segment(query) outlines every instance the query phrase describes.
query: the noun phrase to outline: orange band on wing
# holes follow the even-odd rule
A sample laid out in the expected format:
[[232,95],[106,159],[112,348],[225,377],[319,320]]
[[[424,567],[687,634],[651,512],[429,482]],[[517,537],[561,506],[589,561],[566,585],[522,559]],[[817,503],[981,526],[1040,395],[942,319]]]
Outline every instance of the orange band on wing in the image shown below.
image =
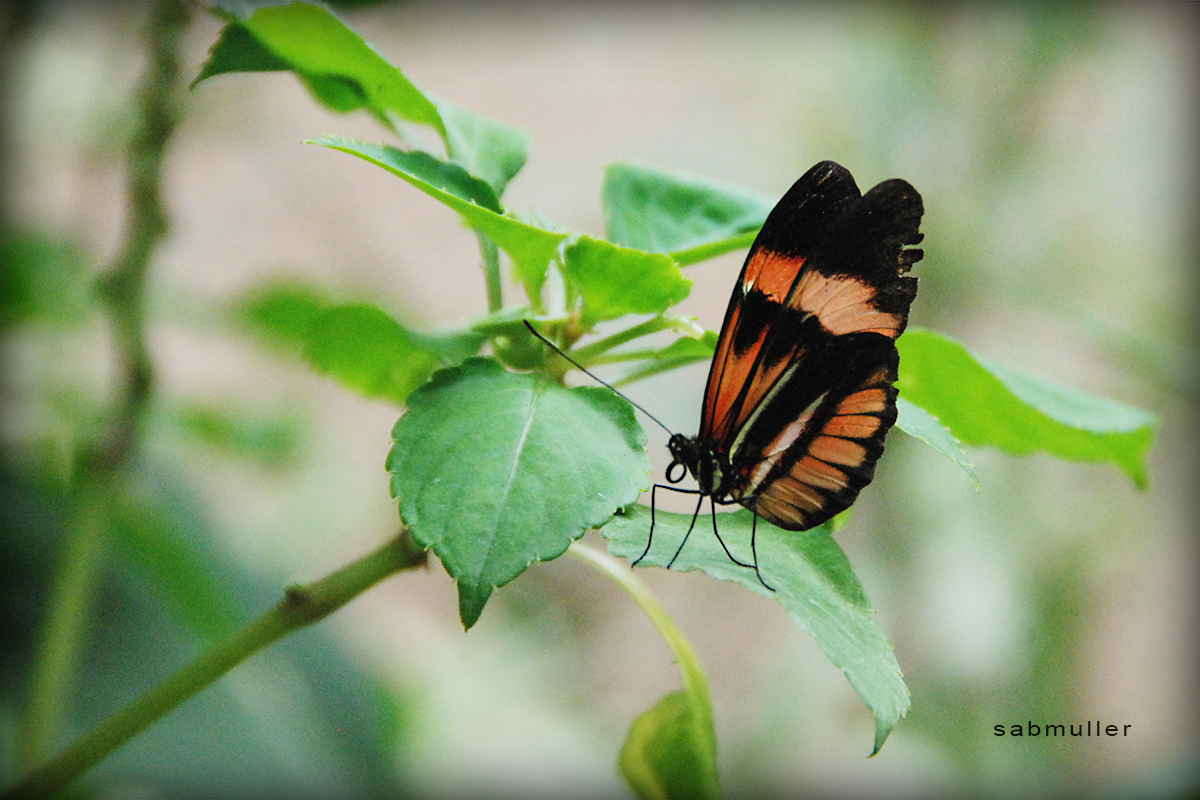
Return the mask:
[[801,257],[787,257],[767,249],[761,249],[751,255],[746,265],[742,282],[743,294],[749,294],[752,289],[763,293],[767,298],[781,304],[785,302],[804,264],[805,259]]
[[897,338],[904,323],[904,315],[881,312],[874,305],[878,290],[861,279],[844,275],[826,276],[814,268],[799,278],[791,305],[816,316],[824,329],[835,335],[859,332],[873,332],[893,338]]

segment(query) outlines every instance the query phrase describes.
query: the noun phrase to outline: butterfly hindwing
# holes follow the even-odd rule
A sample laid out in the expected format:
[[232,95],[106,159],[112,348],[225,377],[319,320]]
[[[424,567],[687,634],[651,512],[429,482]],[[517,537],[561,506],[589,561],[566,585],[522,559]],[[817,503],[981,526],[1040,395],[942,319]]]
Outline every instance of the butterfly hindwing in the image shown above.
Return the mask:
[[837,338],[821,355],[812,354],[801,361],[755,420],[732,454],[731,467],[739,477],[736,499],[750,504],[757,514],[786,529],[801,530],[813,527],[850,506],[873,477],[875,465],[883,451],[884,438],[896,420],[895,383],[899,358],[894,344],[887,338],[870,333]]

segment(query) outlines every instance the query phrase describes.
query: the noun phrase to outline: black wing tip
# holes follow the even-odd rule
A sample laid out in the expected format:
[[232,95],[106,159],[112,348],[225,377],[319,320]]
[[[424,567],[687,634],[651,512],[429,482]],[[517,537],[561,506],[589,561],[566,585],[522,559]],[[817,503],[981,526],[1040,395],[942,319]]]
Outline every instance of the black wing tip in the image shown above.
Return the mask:
[[815,246],[823,232],[836,223],[854,203],[861,201],[862,195],[850,171],[836,162],[826,160],[816,164],[793,183],[768,216],[752,250],[764,248],[786,255],[806,254]]

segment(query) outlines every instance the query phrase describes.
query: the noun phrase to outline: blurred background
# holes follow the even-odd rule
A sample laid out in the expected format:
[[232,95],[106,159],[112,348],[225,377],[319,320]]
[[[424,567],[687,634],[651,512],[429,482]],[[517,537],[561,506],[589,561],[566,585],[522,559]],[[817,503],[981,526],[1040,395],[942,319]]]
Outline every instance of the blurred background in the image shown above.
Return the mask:
[[[926,242],[912,324],[937,330],[1008,366],[1154,411],[1160,420],[1146,493],[1115,468],[972,450],[979,491],[949,462],[899,432],[839,538],[867,589],[912,690],[912,711],[871,761],[872,717],[843,677],[775,603],[700,575],[642,571],[710,673],[724,790],[732,796],[1195,796],[1200,784],[1197,679],[1198,12],[1195,4],[826,5],[822,4],[399,4],[352,8],[341,17],[423,90],[531,132],[530,160],[505,195],[506,205],[578,232],[603,234],[599,194],[603,166],[621,159],[694,174],[778,197],[812,164],[828,157],[850,168],[862,188],[903,176],[924,195]],[[330,131],[380,142],[387,134],[364,114],[340,117],[321,109],[290,73],[218,76],[188,93],[164,169],[171,229],[149,272],[149,347],[158,378],[121,521],[106,539],[59,748],[275,602],[287,583],[319,577],[384,543],[399,525],[383,465],[398,407],[359,398],[248,333],[236,310],[269,281],[299,281],[335,299],[373,301],[420,330],[462,326],[487,311],[476,243],[452,212],[379,168],[303,141]],[[453,585],[439,566],[390,578],[326,621],[256,657],[89,773],[82,796],[628,795],[615,761],[629,723],[680,682],[669,651],[625,594],[598,574],[567,558],[536,567],[495,595],[475,629],[463,634]],[[3,3],[3,308],[2,368],[0,778],[14,781],[35,638],[62,546],[68,464],[103,425],[117,393],[111,332],[87,287],[119,252],[126,207],[124,150],[132,129],[149,3]],[[676,430],[695,431],[707,364],[632,385],[628,393]],[[688,268],[697,286],[680,310],[718,329],[743,252]],[[1131,724],[1127,738],[996,738],[995,724]],[[197,7],[183,43],[184,82],[195,77],[222,24]],[[13,253],[34,253],[41,273],[14,279]],[[657,475],[667,462],[664,437],[648,430]]]

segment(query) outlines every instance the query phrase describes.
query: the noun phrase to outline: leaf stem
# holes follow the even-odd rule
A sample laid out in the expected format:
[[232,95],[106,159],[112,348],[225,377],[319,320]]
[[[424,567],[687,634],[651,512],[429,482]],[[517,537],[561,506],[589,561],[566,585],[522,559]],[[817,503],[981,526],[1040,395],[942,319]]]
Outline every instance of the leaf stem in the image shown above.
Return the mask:
[[425,564],[426,554],[404,529],[401,534],[370,554],[313,583],[288,588],[282,601],[273,609],[223,643],[214,647],[91,731],[51,761],[28,776],[23,782],[0,795],[4,799],[45,797],[55,794],[138,734],[259,651],[291,633],[320,621],[383,579],[397,572]]
[[639,324],[583,347],[572,350],[572,356],[581,362],[587,364],[595,357],[613,348],[638,338],[654,333],[671,328],[674,323],[660,314]]
[[494,241],[483,233],[476,232],[482,258],[487,291],[488,309],[489,313],[497,312],[503,308],[502,286],[498,248]]
[[671,649],[681,670],[685,691],[703,696],[707,703],[708,691],[707,680],[690,646],[646,584],[629,569],[606,553],[575,541],[567,549],[568,554],[594,567],[612,579],[627,592],[647,616]]

